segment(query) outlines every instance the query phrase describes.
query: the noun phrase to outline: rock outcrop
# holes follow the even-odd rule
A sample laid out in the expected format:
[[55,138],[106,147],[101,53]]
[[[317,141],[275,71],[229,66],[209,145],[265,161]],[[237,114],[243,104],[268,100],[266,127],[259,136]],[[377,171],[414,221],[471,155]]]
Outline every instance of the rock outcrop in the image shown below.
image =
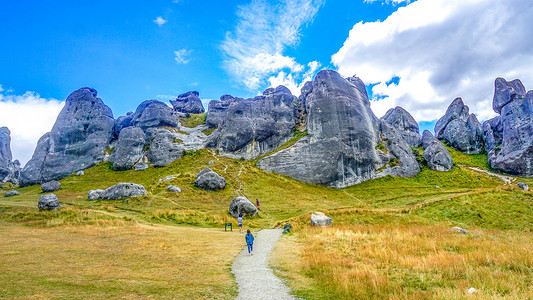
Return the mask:
[[257,215],[258,211],[255,205],[249,201],[246,197],[242,196],[238,196],[231,201],[229,208],[229,213],[235,218],[237,218],[241,212],[244,214],[252,215]]
[[229,106],[236,100],[242,100],[242,98],[236,98],[230,95],[224,95],[220,97],[220,101],[216,100],[211,100],[208,105],[208,111],[206,117],[206,124],[211,128],[216,128],[226,119]]
[[52,192],[60,189],[61,188],[61,184],[57,181],[53,180],[42,184],[41,187],[42,192],[46,193],[48,192]]
[[462,152],[471,154],[474,153],[480,153],[483,149],[483,131],[481,125],[474,114],[469,114],[469,108],[463,102],[461,98],[456,98],[449,106],[444,116],[437,121],[435,128],[436,138],[447,142],[452,147]]
[[495,80],[495,90],[493,102],[493,109],[500,115],[483,123],[483,127],[485,143],[488,156],[489,164],[493,169],[513,175],[524,176],[533,176],[533,91],[529,91],[525,94],[525,89],[520,80],[515,80],[508,82],[501,78]]
[[146,195],[146,191],[144,186],[138,184],[130,183],[119,183],[108,188],[104,190],[92,190],[88,192],[88,200],[116,200]]
[[175,110],[182,113],[190,113],[195,114],[204,113],[205,110],[199,97],[199,93],[196,91],[189,91],[178,96],[175,100],[171,100],[170,102]]
[[210,191],[214,191],[223,189],[226,185],[226,179],[221,176],[209,168],[205,168],[199,172],[196,176],[194,183],[199,189]]
[[0,127],[0,182],[11,182],[17,185],[19,184],[20,172],[20,163],[18,160],[12,161],[11,143],[10,130],[6,127]]
[[[225,110],[219,109],[218,115],[213,113],[208,114],[209,124],[218,126],[217,130],[208,137],[207,147],[218,150],[224,155],[234,158],[252,159],[258,156],[272,151],[290,138],[296,125],[294,117],[294,108],[293,103],[296,99],[286,87],[280,85],[279,87],[266,89],[263,94],[252,99],[233,99],[227,101],[232,101]],[[212,102],[210,104],[210,108],[219,105]],[[226,105],[223,100],[220,106]],[[223,122],[218,121],[224,116]]]
[[402,137],[409,145],[415,147],[415,148],[420,147],[421,143],[422,135],[421,137],[418,124],[415,120],[406,110],[398,106],[394,108],[387,111],[387,113],[380,119],[386,122],[390,125],[399,130]]
[[62,207],[58,200],[57,196],[54,194],[48,194],[40,196],[38,203],[38,207],[40,211],[47,210],[56,210]]
[[51,131],[43,136],[39,141],[32,157],[21,172],[21,185],[29,185],[63,178],[80,170],[88,168],[103,160],[105,150],[114,134],[114,121],[111,109],[104,104],[101,99],[97,97],[97,90],[85,87],[70,94]]
[[381,143],[385,149],[384,150],[376,149],[377,152],[382,162],[383,166],[376,172],[375,177],[382,177],[388,175],[403,177],[412,177],[420,172],[420,166],[417,161],[412,149],[404,138],[403,131],[393,127],[383,120],[380,121]]
[[299,140],[293,145],[259,161],[257,165],[264,170],[286,175],[301,181],[334,187],[341,188],[356,184],[376,177],[376,169],[382,167],[386,162],[381,159],[376,150],[379,140],[379,122],[371,110],[369,98],[358,87],[340,76],[337,72],[330,70],[323,70],[318,73],[311,84],[306,84],[300,101],[305,107],[307,135]]
[[145,132],[147,144],[151,141],[158,129],[162,127],[173,128],[179,127],[179,121],[178,114],[171,109],[168,105],[158,100],[146,100],[139,105],[136,110],[131,116],[131,126],[139,127]]
[[427,130],[423,131],[422,144],[424,149],[423,156],[426,161],[429,168],[433,170],[440,171],[448,171],[453,168],[453,160],[449,152],[443,144],[439,140],[434,137],[432,133]]
[[154,167],[163,167],[178,159],[182,157],[184,152],[185,148],[182,143],[177,134],[168,129],[158,129],[158,130],[154,137],[146,154],[149,161]]
[[120,131],[118,142],[113,152],[110,160],[113,164],[113,169],[117,171],[129,170],[138,162],[143,158],[143,150],[145,143],[145,134],[141,128],[131,126],[133,127],[128,127]]

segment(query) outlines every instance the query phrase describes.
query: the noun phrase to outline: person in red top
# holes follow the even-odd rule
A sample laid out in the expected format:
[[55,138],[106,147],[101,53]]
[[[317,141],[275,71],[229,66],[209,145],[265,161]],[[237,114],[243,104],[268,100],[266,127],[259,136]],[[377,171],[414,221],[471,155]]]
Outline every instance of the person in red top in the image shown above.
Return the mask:
[[260,204],[258,199],[256,199],[256,205],[258,210],[260,210]]

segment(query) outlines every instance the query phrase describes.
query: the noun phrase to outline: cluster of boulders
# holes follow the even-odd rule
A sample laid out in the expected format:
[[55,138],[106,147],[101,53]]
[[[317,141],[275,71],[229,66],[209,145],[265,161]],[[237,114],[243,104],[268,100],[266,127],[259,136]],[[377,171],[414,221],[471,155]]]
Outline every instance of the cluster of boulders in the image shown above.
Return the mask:
[[[284,86],[266,89],[262,95],[246,99],[225,95],[209,103],[205,124],[192,128],[181,127],[180,119],[192,113],[204,113],[198,91],[192,91],[180,95],[168,105],[158,100],[148,100],[141,103],[135,111],[114,119],[111,109],[97,96],[97,91],[86,86],[70,94],[51,131],[41,137],[31,159],[21,171],[19,161],[12,161],[8,128],[0,128],[0,181],[10,181],[19,185],[41,184],[62,178],[109,159],[116,171],[132,170],[141,171],[151,167],[163,167],[182,157],[186,151],[209,148],[229,157],[249,159],[264,157],[256,164],[259,168],[288,176],[301,181],[338,188],[342,188],[387,175],[407,177],[415,176],[421,171],[420,158],[412,148],[423,147],[423,158],[431,170],[448,171],[453,167],[453,160],[442,142],[464,153],[480,153],[487,151],[490,165],[493,169],[514,175],[533,176],[533,128],[532,123],[533,91],[527,92],[519,79],[508,82],[501,78],[496,79],[493,107],[499,116],[481,124],[459,97],[455,99],[435,125],[435,137],[428,131],[420,135],[418,124],[406,110],[400,107],[391,108],[380,120],[372,112],[365,84],[357,77],[344,78],[334,70],[321,70],[313,80],[304,84],[300,96],[296,97]],[[216,190],[225,187],[225,180],[212,171],[196,178],[195,185],[201,189]],[[293,137],[295,131],[304,136],[291,145],[277,152],[273,151]]]
[[138,184],[130,183],[119,183],[108,188],[104,190],[99,189],[93,190],[88,191],[88,200],[116,200],[146,195],[146,190],[144,186]]

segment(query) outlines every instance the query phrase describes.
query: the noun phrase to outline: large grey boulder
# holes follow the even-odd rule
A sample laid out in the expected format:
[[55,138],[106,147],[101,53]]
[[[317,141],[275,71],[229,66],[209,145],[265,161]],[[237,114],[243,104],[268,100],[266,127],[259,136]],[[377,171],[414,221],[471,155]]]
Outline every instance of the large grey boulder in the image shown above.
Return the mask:
[[237,218],[241,212],[244,214],[253,215],[257,215],[258,211],[255,205],[249,201],[246,197],[242,196],[238,196],[231,201],[229,208],[229,213],[235,218]]
[[62,207],[58,200],[57,196],[54,194],[48,194],[40,196],[38,203],[38,207],[40,211],[47,210],[56,210]]
[[495,81],[495,88],[493,100],[493,109],[496,113],[500,114],[503,107],[512,101],[523,99],[526,93],[526,89],[520,80],[518,79],[509,82],[502,78],[497,78]]
[[57,181],[53,180],[42,184],[41,187],[42,192],[48,193],[46,192],[52,192],[57,190],[61,188],[61,184]]
[[525,191],[528,191],[529,188],[528,185],[522,182],[518,182],[517,185],[520,188]]
[[168,129],[179,128],[179,113],[174,111],[173,109],[166,104],[158,100],[146,100],[139,105],[136,110],[131,116],[131,126],[135,126],[140,128],[145,132],[146,138],[146,143],[150,143],[154,137],[159,131],[159,129],[164,127]]
[[438,120],[435,126],[435,132],[437,138],[446,142],[452,147],[462,152],[471,154],[474,153],[480,153],[483,149],[483,131],[481,125],[474,114],[469,114],[469,108],[463,102],[461,98],[456,98],[449,106],[444,116]]
[[138,184],[130,183],[120,183],[106,189],[103,191],[99,190],[95,190],[89,191],[88,196],[89,200],[116,200],[146,195],[146,191],[144,186]]
[[418,124],[412,116],[406,110],[399,106],[398,106],[387,111],[387,112],[381,119],[388,123],[390,125],[399,130],[400,133],[405,141],[411,146],[416,147],[420,147],[422,137],[421,137]]
[[113,152],[110,160],[113,164],[113,169],[117,171],[129,170],[138,162],[143,158],[143,150],[145,143],[145,134],[141,128],[132,126],[124,129],[120,132],[117,145]]
[[320,184],[332,187],[341,188],[356,184],[374,178],[376,169],[384,164],[375,150],[379,140],[379,124],[377,119],[370,108],[370,102],[366,94],[361,92],[360,88],[343,78],[336,72],[332,70],[323,70],[317,74],[311,85],[307,84],[306,98],[299,102],[305,103],[306,124],[308,135],[299,140],[292,146],[259,160],[257,166],[264,170],[286,175],[298,180],[310,183]]
[[224,95],[220,97],[220,101],[218,100],[211,100],[208,105],[208,109],[206,117],[206,125],[212,128],[216,128],[226,119],[229,106],[231,105],[231,103],[242,98],[236,98],[230,95]]
[[512,81],[506,88],[504,84],[505,80],[498,78],[495,82],[495,96],[493,106],[496,112],[501,112],[500,116],[484,122],[483,127],[485,140],[489,163],[492,168],[499,171],[514,175],[523,176],[533,176],[533,91],[528,91],[525,96],[521,96],[522,92],[521,84],[519,80]]
[[226,185],[226,179],[221,176],[209,168],[205,168],[197,174],[194,184],[199,188],[205,190],[210,191],[214,191],[223,189]]
[[170,102],[175,110],[182,113],[191,113],[195,114],[204,113],[205,110],[199,97],[199,93],[196,91],[189,91],[178,96],[175,100],[171,100]]
[[[293,103],[296,99],[286,87],[282,86],[275,88],[270,88],[265,90],[263,94],[252,99],[233,99],[225,112],[225,119],[218,125],[218,129],[208,137],[207,146],[213,149],[219,150],[221,154],[235,158],[253,159],[260,155],[265,154],[275,149],[290,138],[296,125],[294,115],[294,107]],[[210,124],[213,122],[211,113],[209,120]]]
[[117,139],[118,138],[121,131],[121,130],[130,126],[131,126],[131,124],[133,112],[129,112],[124,116],[119,116],[114,122],[114,135]]
[[453,168],[453,160],[449,152],[443,144],[439,140],[434,137],[432,133],[427,130],[423,131],[422,144],[424,149],[423,155],[428,165],[431,170],[442,171],[448,171]]
[[114,121],[111,109],[104,104],[101,99],[97,97],[97,91],[91,88],[85,87],[71,93],[66,100],[64,107],[61,111],[51,131],[43,136],[39,141],[32,157],[21,172],[21,185],[28,185],[53,180],[57,180],[65,177],[80,170],[88,168],[104,160],[104,152],[113,136]]
[[9,191],[4,194],[5,197],[9,197],[21,194],[18,191],[12,190],[13,191]]
[[155,167],[162,167],[166,166],[172,162],[182,157],[185,149],[182,143],[180,143],[179,136],[175,133],[167,129],[159,129],[155,134],[146,155],[150,163]]
[[331,218],[326,216],[324,213],[320,212],[313,212],[310,219],[312,227],[313,226],[318,226],[323,227],[332,225],[332,220]]

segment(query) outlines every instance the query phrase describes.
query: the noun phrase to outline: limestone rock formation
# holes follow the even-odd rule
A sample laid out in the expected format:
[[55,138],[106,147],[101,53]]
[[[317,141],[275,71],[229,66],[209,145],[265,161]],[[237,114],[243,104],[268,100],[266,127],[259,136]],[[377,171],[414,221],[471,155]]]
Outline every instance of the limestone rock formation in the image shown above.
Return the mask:
[[18,191],[12,190],[13,191],[9,191],[4,194],[5,197],[9,197],[21,194]]
[[138,162],[143,158],[143,150],[145,143],[145,134],[141,128],[131,126],[120,131],[118,142],[111,156],[111,161],[113,164],[113,169],[117,171],[129,170]]
[[484,136],[489,163],[492,168],[506,173],[521,176],[533,176],[533,91],[529,91],[522,96],[524,88],[519,80],[515,80],[508,82],[501,78],[495,80],[495,91],[493,105],[495,111],[502,113],[498,116],[483,123]]
[[522,182],[518,182],[517,185],[520,188],[525,191],[528,191],[529,188],[527,184]]
[[208,105],[208,111],[206,117],[206,124],[211,128],[216,128],[226,119],[227,113],[229,107],[233,102],[243,98],[236,98],[230,95],[224,95],[220,97],[220,101],[216,100],[211,100]]
[[12,154],[10,145],[11,141],[9,128],[5,127],[0,127],[0,182],[11,182],[17,185],[19,184],[20,172],[20,161],[16,160],[12,162]]
[[438,171],[448,171],[453,168],[453,160],[449,152],[443,144],[439,140],[434,137],[432,133],[427,130],[423,131],[422,144],[425,150],[423,153],[424,158],[426,161],[430,169]]
[[158,128],[164,127],[171,128],[179,127],[179,123],[178,114],[171,109],[168,105],[158,100],[146,100],[139,105],[136,110],[131,116],[131,126],[135,126],[140,128],[146,133],[146,141],[149,143],[153,137]]
[[401,135],[406,142],[411,146],[416,147],[414,148],[420,147],[422,137],[421,137],[418,124],[412,116],[406,110],[399,106],[398,106],[387,111],[387,112],[381,119],[388,123],[390,125],[398,129]]
[[104,104],[101,99],[97,97],[97,90],[85,87],[71,93],[66,100],[65,105],[58,117],[51,131],[43,136],[39,141],[32,157],[21,172],[21,185],[27,185],[60,179],[80,170],[88,168],[103,160],[104,152],[113,136],[114,121],[111,109]]
[[88,192],[88,200],[116,200],[146,195],[146,191],[144,186],[138,184],[130,183],[119,183],[108,188],[104,190],[92,190]]
[[48,194],[40,196],[38,203],[38,207],[40,211],[47,210],[56,210],[62,207],[58,200],[57,196],[54,194]]
[[[218,123],[218,129],[209,136],[207,144],[209,148],[217,149],[224,155],[235,158],[239,158],[252,159],[260,155],[270,152],[289,139],[292,135],[296,124],[294,117],[294,108],[293,103],[296,99],[287,88],[283,86],[266,89],[263,94],[252,99],[234,99],[223,113],[220,113],[215,119],[220,117],[225,114],[225,117],[221,123]],[[209,120],[210,124],[214,124],[220,121],[212,121],[213,113],[209,113]]]
[[314,226],[319,226],[323,227],[325,226],[329,226],[332,224],[332,220],[331,218],[326,216],[324,213],[320,212],[313,212],[310,219],[311,221],[311,225]]
[[412,177],[420,172],[420,167],[412,149],[404,138],[404,131],[395,128],[388,124],[385,120],[381,120],[380,125],[382,145],[388,150],[382,151],[378,150],[378,154],[384,164],[380,171],[377,172],[376,177],[382,177],[388,175],[403,177]]
[[175,100],[171,100],[170,102],[175,110],[182,113],[191,113],[195,114],[204,113],[205,111],[201,101],[199,97],[199,93],[196,91],[189,91],[178,96]]
[[167,129],[158,129],[158,130],[154,137],[146,154],[149,161],[154,167],[163,167],[178,159],[182,157],[184,152],[185,148],[179,139],[178,135],[174,133]]
[[210,191],[214,191],[223,189],[226,185],[226,179],[221,176],[209,168],[205,168],[197,174],[194,184],[199,188],[205,190]]
[[244,214],[252,215],[257,215],[258,211],[255,205],[249,201],[246,197],[242,196],[238,196],[232,200],[229,207],[229,211],[231,215],[235,218],[237,218],[241,212]]
[[60,189],[61,185],[58,181],[52,180],[53,181],[49,181],[42,184],[41,187],[42,192],[48,193],[46,192],[52,192]]
[[124,116],[119,116],[114,122],[114,136],[118,138],[121,130],[130,126],[131,126],[131,124],[133,112],[129,112]]
[[317,74],[311,85],[306,84],[306,95],[301,102],[305,104],[306,124],[308,135],[300,139],[293,145],[259,161],[257,166],[265,170],[286,175],[301,181],[341,188],[356,184],[374,178],[376,169],[383,165],[375,149],[378,144],[379,136],[379,125],[378,120],[370,109],[370,102],[364,93],[357,87],[340,76],[337,72],[330,70],[323,70]]
[[452,147],[462,152],[471,154],[474,153],[480,153],[483,149],[483,131],[481,125],[474,114],[469,114],[469,108],[463,102],[461,98],[456,98],[449,106],[444,116],[438,120],[435,126],[435,131],[437,139],[444,140]]
[[173,185],[169,185],[167,188],[167,190],[174,193],[178,193],[182,191],[181,190],[180,188]]

